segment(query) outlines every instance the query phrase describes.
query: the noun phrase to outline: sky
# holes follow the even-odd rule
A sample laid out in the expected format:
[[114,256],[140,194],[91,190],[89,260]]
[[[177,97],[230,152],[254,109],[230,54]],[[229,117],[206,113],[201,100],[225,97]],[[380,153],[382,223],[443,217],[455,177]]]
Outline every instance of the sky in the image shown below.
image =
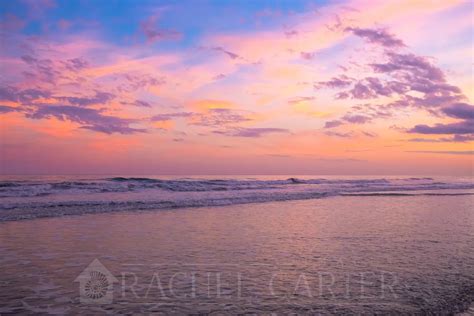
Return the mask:
[[452,0],[338,1],[260,0],[217,1],[193,0],[180,1],[106,0],[13,0],[0,2],[0,174],[320,174],[377,175],[381,174],[474,175],[473,41],[474,2]]

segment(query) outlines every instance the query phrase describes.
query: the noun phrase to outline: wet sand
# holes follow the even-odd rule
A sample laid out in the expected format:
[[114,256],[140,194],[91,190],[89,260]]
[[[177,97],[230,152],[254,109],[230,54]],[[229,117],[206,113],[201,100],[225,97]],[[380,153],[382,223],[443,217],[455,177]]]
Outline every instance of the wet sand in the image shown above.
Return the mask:
[[[96,313],[121,314],[153,312],[167,314],[210,313],[278,313],[321,314],[362,313],[455,313],[465,311],[474,300],[474,200],[472,196],[347,196],[313,200],[261,203],[230,206],[72,216],[0,223],[0,281],[0,313],[52,314],[75,313]],[[96,291],[81,288],[81,279],[75,280],[96,258],[110,273]],[[91,293],[101,295],[101,289],[109,295],[91,299]]]

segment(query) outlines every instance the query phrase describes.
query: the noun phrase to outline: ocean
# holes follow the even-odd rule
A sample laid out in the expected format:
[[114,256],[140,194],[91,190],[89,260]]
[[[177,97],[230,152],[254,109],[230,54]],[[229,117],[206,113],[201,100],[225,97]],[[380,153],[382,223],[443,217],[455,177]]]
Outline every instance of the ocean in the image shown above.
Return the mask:
[[171,314],[263,314],[267,315],[306,314],[452,314],[473,311],[474,291],[474,184],[472,177],[352,176],[201,176],[197,177],[115,176],[73,176],[1,177],[0,182],[0,314]]
[[140,210],[229,205],[261,202],[317,199],[338,196],[366,196],[381,195],[390,196],[423,195],[468,195],[474,193],[474,182],[471,177],[411,177],[407,176],[373,177],[353,176],[349,177],[333,176],[318,177],[312,176],[199,176],[190,177],[160,176],[36,176],[0,176],[0,221],[92,213]]

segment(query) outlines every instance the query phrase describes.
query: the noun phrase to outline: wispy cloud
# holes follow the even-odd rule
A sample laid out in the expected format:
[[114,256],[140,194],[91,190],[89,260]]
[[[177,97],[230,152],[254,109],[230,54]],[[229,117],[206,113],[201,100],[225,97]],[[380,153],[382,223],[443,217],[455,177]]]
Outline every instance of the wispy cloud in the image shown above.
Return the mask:
[[159,20],[159,15],[154,15],[141,22],[140,27],[141,30],[149,43],[152,43],[157,41],[166,40],[177,40],[181,38],[183,34],[178,31],[170,29],[166,29],[160,28],[157,24]]
[[474,151],[408,151],[406,152],[415,153],[434,154],[440,154],[457,155],[474,155]]
[[411,142],[422,142],[435,143],[454,142],[462,142],[460,143],[474,141],[474,135],[464,135],[456,134],[451,137],[433,138],[413,138],[408,140]]
[[374,29],[353,27],[349,27],[344,30],[347,32],[351,32],[356,35],[364,39],[370,43],[379,44],[383,46],[392,48],[393,47],[404,47],[406,46],[403,41],[397,38],[393,35],[389,33],[386,29]]
[[133,128],[129,126],[134,121],[129,119],[124,119],[117,117],[102,114],[100,111],[93,109],[75,106],[69,106],[59,105],[55,106],[49,105],[42,105],[32,112],[27,114],[27,117],[34,119],[42,119],[54,117],[60,120],[67,120],[81,125],[80,128],[87,129],[98,132],[109,134],[115,133],[126,134],[141,133],[147,131],[144,129]]
[[214,131],[214,133],[228,136],[237,137],[259,138],[268,134],[281,133],[289,133],[289,130],[281,128],[233,128],[235,129],[224,130],[220,130]]
[[150,118],[151,121],[168,121],[177,118],[184,118],[193,116],[196,113],[190,112],[175,112],[177,113],[173,113],[159,114],[155,115]]

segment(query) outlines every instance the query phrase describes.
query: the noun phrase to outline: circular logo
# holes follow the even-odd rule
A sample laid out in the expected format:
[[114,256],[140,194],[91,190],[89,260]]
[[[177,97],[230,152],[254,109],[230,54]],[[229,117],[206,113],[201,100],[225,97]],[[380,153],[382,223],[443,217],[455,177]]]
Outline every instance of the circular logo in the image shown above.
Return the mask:
[[92,299],[99,299],[105,296],[109,286],[109,283],[107,279],[106,275],[98,271],[94,271],[90,272],[90,278],[85,285],[85,295]]

